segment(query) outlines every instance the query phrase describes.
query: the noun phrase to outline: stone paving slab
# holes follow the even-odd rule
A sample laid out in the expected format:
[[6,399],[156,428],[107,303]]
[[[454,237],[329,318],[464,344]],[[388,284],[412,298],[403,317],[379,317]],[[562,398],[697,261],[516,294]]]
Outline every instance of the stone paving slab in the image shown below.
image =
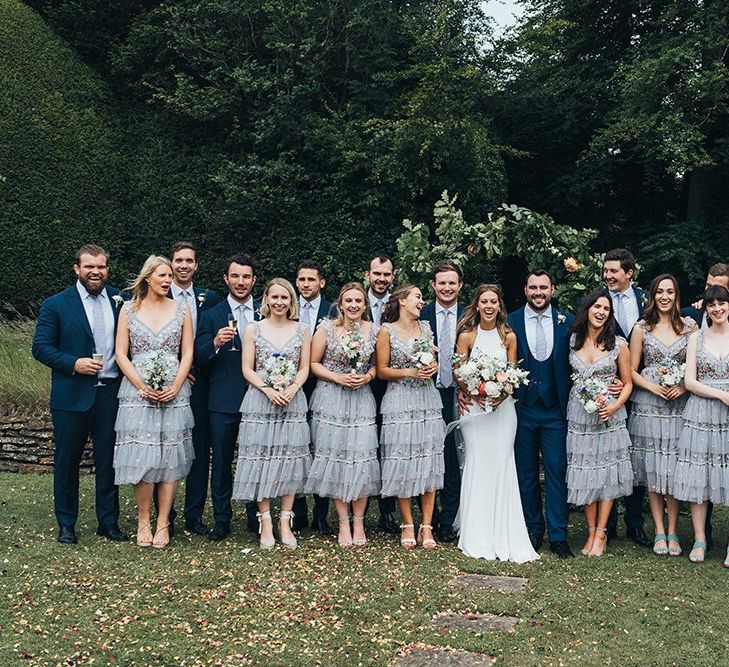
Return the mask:
[[495,658],[483,654],[445,648],[421,645],[415,645],[408,648],[392,662],[392,667],[477,667],[494,664]]
[[433,617],[431,623],[440,628],[447,630],[466,630],[480,632],[504,632],[514,630],[519,618],[507,616],[501,616],[490,614],[451,612],[442,612]]
[[451,586],[472,589],[510,593],[516,593],[520,594],[526,592],[528,583],[528,579],[519,577],[497,576],[467,573],[459,575],[450,581]]

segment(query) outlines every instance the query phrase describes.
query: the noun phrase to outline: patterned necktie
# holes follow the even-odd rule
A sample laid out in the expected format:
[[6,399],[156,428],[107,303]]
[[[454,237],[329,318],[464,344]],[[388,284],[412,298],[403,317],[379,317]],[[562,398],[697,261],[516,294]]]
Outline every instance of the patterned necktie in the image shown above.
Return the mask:
[[103,302],[100,295],[91,295],[93,307],[93,327],[92,331],[93,335],[96,353],[103,355],[104,365],[106,367],[108,363],[110,351],[107,348],[107,339],[103,308]]
[[615,317],[625,336],[628,336],[630,332],[628,327],[624,301],[626,296],[623,292],[616,294],[617,300],[616,309],[616,313]]
[[452,371],[452,361],[453,347],[450,323],[450,318],[451,312],[443,308],[442,313],[441,329],[439,337],[439,377],[440,383],[444,388],[448,388],[453,384]]
[[536,320],[536,341],[535,359],[540,362],[546,361],[547,356],[547,345],[546,336],[543,325],[544,315],[537,315]]

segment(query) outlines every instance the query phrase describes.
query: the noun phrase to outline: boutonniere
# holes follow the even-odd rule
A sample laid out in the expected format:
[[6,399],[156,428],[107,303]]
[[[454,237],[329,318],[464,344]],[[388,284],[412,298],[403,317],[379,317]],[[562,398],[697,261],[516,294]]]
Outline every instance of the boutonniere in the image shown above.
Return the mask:
[[557,316],[557,320],[558,324],[564,324],[566,321],[566,317],[564,314],[560,313],[558,313]]
[[124,302],[124,300],[121,295],[117,294],[116,294],[112,296],[112,300],[113,300],[117,308],[119,308]]
[[202,292],[197,295],[198,306],[202,306],[205,302],[207,298],[206,292]]
[[641,304],[644,308],[647,306],[648,302],[648,293],[646,292],[642,292],[641,295]]

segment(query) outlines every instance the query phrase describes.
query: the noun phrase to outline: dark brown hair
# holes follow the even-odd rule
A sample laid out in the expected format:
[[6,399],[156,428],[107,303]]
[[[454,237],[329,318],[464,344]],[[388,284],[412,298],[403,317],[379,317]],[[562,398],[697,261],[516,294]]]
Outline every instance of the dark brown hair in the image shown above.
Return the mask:
[[610,315],[606,320],[597,338],[596,342],[597,346],[607,351],[613,350],[615,346],[615,322],[613,310],[613,303],[609,291],[605,289],[599,289],[587,295],[578,308],[572,330],[576,337],[573,349],[578,350],[582,348],[587,337],[589,318],[589,311],[599,298],[606,298],[610,307]]
[[635,260],[631,252],[624,248],[616,248],[607,252],[604,258],[604,262],[611,261],[619,261],[622,269],[626,272],[631,270],[635,273],[636,265]]
[[399,300],[407,298],[413,289],[420,289],[414,284],[406,284],[395,288],[390,295],[389,299],[385,305],[383,316],[383,320],[390,323],[397,322],[400,318],[400,307]]
[[195,247],[190,243],[186,241],[179,241],[174,243],[171,249],[170,254],[170,259],[173,260],[176,253],[185,250],[192,250],[194,254],[195,260],[197,262],[197,252]]
[[460,266],[452,260],[445,260],[436,264],[431,271],[431,280],[435,281],[437,274],[444,272],[448,272],[452,271],[458,274],[459,282],[463,282],[463,272]]
[[676,278],[671,274],[665,273],[654,278],[650,285],[648,303],[643,315],[643,319],[648,329],[651,330],[657,325],[660,319],[660,314],[655,300],[657,291],[662,280],[670,280],[673,286],[675,294],[675,299],[673,307],[670,313],[670,319],[673,330],[678,335],[682,335],[684,331],[684,324],[681,317],[680,300],[680,291]]
[[108,261],[109,257],[108,253],[101,247],[95,244],[85,244],[76,252],[75,259],[75,265],[80,266],[81,257],[83,254],[87,254],[91,256],[96,257],[100,255],[104,255]]

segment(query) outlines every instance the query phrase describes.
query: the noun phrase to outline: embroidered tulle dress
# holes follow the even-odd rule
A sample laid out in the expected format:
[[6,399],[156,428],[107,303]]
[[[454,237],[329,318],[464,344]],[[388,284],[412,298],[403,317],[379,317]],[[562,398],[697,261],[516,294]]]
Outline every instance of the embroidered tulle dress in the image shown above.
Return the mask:
[[[340,499],[348,502],[359,498],[378,495],[380,491],[380,466],[377,456],[378,445],[375,401],[369,384],[356,390],[319,378],[311,400],[311,431],[314,448],[314,457],[304,492]],[[323,367],[332,372],[342,374],[350,372],[351,364],[340,339],[336,334],[335,323],[331,320],[325,320],[319,325],[327,330],[326,348],[322,361]],[[375,327],[372,325],[369,337],[364,344],[364,356],[369,358],[375,350]]]
[[[444,445],[445,423],[442,417],[442,400],[432,380],[408,377],[389,381],[381,406],[382,422],[381,443],[382,496],[411,497],[442,488],[444,472]],[[391,356],[389,366],[394,369],[414,368],[413,341],[399,339],[393,324],[386,323],[390,336]],[[432,340],[432,333],[428,322],[420,321],[421,336]]]
[[[673,496],[680,500],[695,502],[711,501],[723,505],[729,505],[729,408],[718,399],[706,398],[691,394],[686,402],[683,427],[678,446],[678,459],[675,470]],[[720,360],[705,347],[704,332],[699,330],[697,344],[697,380],[703,384],[729,392],[729,354]]]
[[[118,393],[119,405],[115,424],[116,440],[114,456],[115,484],[135,484],[141,481],[151,483],[178,480],[187,476],[194,459],[192,440],[193,417],[190,405],[190,388],[186,379],[175,398],[165,404],[140,397],[134,386],[124,376]],[[174,318],[156,332],[139,320],[129,301],[124,306],[127,316],[129,335],[129,358],[141,378],[145,377],[144,367],[153,355],[163,352],[166,358],[167,374],[166,386],[172,383],[179,369],[179,356],[186,305],[179,304]]]
[[[663,494],[672,494],[674,473],[678,454],[678,443],[683,425],[683,411],[688,397],[687,393],[674,400],[666,400],[644,389],[636,388],[631,397],[631,408],[628,420],[628,430],[632,440],[631,455],[635,486],[647,485],[651,490]],[[642,320],[636,324],[643,329],[643,368],[640,375],[647,380],[659,384],[659,367],[685,363],[688,335],[695,324],[694,320],[687,317],[684,321],[683,335],[670,345],[665,345],[647,328]]]
[[[307,420],[307,401],[303,391],[299,390],[287,407],[274,405],[263,392],[250,386],[241,405],[241,421],[238,436],[238,455],[233,493],[235,499],[260,501],[264,499],[303,492],[310,465],[310,432]],[[298,369],[305,325],[297,325],[297,331],[280,349],[262,335],[260,321],[247,325],[254,327],[255,350],[255,370],[263,380],[268,380],[264,365],[269,357],[275,353],[287,356],[294,366]]]
[[[567,409],[567,438],[566,442],[568,502],[577,505],[590,504],[599,500],[613,499],[632,494],[633,474],[630,455],[631,440],[626,427],[627,412],[624,406],[611,416],[607,424],[600,422],[598,413],[588,413],[578,399],[576,388],[573,384],[570,394]],[[575,335],[571,337],[570,363],[573,371],[583,379],[592,378],[601,379],[608,385],[617,377],[617,362],[621,342],[625,343],[624,339],[616,336],[615,348],[591,364],[587,364],[579,357],[574,349]]]

